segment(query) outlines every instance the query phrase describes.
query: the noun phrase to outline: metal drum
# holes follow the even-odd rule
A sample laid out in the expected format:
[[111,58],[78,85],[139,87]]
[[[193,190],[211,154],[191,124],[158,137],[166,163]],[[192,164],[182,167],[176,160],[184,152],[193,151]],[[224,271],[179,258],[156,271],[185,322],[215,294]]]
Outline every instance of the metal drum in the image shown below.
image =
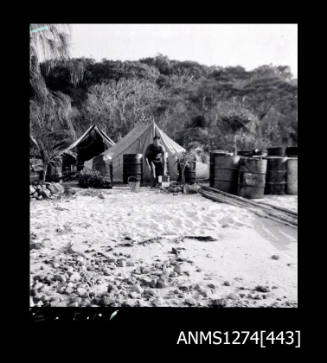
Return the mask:
[[222,150],[215,150],[210,152],[209,165],[209,183],[210,187],[213,187],[214,183],[214,178],[215,172],[214,174],[215,159],[215,155],[219,154],[223,155],[227,155],[230,154],[226,151]]
[[267,166],[267,159],[251,158],[242,157],[239,162],[238,184],[238,188],[237,193],[239,196],[251,199],[263,198],[264,196],[265,183]]
[[282,156],[284,155],[284,151],[283,147],[270,147],[272,148],[267,148],[267,155],[270,156]]
[[126,184],[128,183],[128,178],[131,176],[135,177],[137,182],[138,181],[143,182],[143,158],[142,154],[124,154],[123,157],[123,183]]
[[253,155],[253,151],[247,151],[243,150],[245,151],[239,151],[236,153],[240,156],[242,156],[251,157]]
[[187,184],[191,184],[191,185],[195,183],[196,181],[196,161],[195,161],[190,164],[192,165],[186,165],[184,171],[184,175],[186,185]]
[[288,158],[287,161],[287,194],[297,195],[298,193],[298,158]]
[[93,158],[93,164],[92,166],[94,170],[96,170],[101,173],[102,176],[108,179],[108,181],[113,182],[113,176],[112,161],[113,160],[109,159],[104,160],[103,155],[99,155]]
[[286,164],[287,158],[283,157],[267,157],[267,170],[266,175],[265,194],[282,195],[286,193],[287,173],[287,166]]
[[289,157],[298,157],[298,148],[296,147],[287,147],[285,151],[285,155]]
[[216,151],[210,152],[210,186],[218,189],[228,193],[236,193],[237,188],[238,164],[241,156],[236,156],[229,154],[226,152]]

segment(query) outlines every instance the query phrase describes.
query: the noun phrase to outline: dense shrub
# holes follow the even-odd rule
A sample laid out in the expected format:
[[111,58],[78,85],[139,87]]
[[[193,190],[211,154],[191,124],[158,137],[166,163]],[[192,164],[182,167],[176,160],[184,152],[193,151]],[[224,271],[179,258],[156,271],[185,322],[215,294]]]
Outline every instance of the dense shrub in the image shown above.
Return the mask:
[[78,178],[78,182],[80,187],[89,188],[87,187],[100,188],[108,188],[112,187],[110,182],[107,178],[102,176],[98,171],[87,169],[80,171]]
[[[248,71],[241,67],[209,67],[193,62],[182,62],[169,59],[161,54],[154,58],[148,58],[137,61],[118,61],[104,60],[97,62],[91,59],[83,58],[54,62],[47,72],[42,72],[33,84],[38,91],[31,95],[31,133],[36,140],[44,145],[46,162],[57,148],[62,149],[65,145],[57,145],[57,141],[68,142],[68,136],[75,140],[93,123],[102,129],[116,142],[123,137],[139,122],[149,122],[153,120],[171,137],[189,151],[197,144],[201,146],[205,152],[216,149],[231,151],[236,147],[240,150],[261,149],[276,145],[297,146],[297,80],[293,78],[288,67],[263,66]],[[65,130],[65,135],[58,135],[59,130]],[[46,62],[41,68],[48,67]]]

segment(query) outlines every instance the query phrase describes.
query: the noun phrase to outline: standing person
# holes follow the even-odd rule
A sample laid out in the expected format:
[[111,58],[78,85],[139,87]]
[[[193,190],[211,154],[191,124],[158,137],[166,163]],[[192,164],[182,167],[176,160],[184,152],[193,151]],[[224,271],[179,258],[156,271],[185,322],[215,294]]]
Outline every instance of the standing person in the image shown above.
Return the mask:
[[158,177],[167,174],[166,165],[166,159],[165,150],[163,146],[160,142],[161,138],[157,135],[153,138],[153,142],[148,146],[145,153],[145,159],[153,177],[152,186],[156,186],[158,182]]

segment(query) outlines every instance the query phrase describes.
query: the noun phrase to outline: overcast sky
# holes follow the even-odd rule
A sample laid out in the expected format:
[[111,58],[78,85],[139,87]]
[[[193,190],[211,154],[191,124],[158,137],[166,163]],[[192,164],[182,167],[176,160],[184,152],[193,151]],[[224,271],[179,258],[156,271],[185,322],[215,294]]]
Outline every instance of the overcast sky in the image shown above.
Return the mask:
[[160,53],[176,60],[192,60],[209,66],[213,65],[222,66],[234,66],[239,65],[249,70],[264,64],[283,65],[289,65],[294,76],[297,77],[297,24],[292,24],[72,24],[72,36],[71,57],[91,57],[97,60],[104,58],[115,60],[136,60],[147,57],[152,57]]

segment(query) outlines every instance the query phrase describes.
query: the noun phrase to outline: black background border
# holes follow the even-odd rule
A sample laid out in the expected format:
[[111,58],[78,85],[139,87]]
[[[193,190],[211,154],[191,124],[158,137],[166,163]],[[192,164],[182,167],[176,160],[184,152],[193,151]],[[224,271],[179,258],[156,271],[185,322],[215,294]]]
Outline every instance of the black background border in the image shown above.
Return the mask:
[[[309,257],[309,252],[304,243],[312,239],[312,235],[304,228],[303,219],[309,224],[310,214],[302,206],[306,205],[304,189],[304,166],[307,162],[307,157],[304,151],[307,143],[302,126],[306,112],[302,104],[304,72],[302,65],[303,24],[300,18],[268,19],[238,19],[207,18],[199,16],[186,19],[180,16],[161,18],[150,16],[146,19],[142,16],[127,19],[123,16],[118,19],[74,19],[64,16],[51,19],[39,15],[26,17],[17,24],[15,34],[19,37],[16,44],[11,43],[10,51],[19,52],[15,59],[18,63],[14,65],[17,70],[15,76],[21,85],[17,95],[20,103],[12,106],[15,116],[23,121],[15,137],[15,148],[10,148],[11,158],[20,162],[9,170],[14,179],[18,181],[14,213],[8,226],[11,232],[10,241],[19,241],[19,256],[15,260],[15,266],[18,266],[15,287],[17,298],[13,292],[12,305],[16,312],[17,323],[23,327],[23,331],[42,344],[47,342],[49,337],[58,334],[63,345],[68,344],[66,339],[82,339],[87,336],[96,343],[102,342],[109,346],[135,344],[139,347],[175,346],[180,330],[230,330],[302,330],[302,348],[308,344],[312,337],[304,327],[308,322],[309,300],[305,298],[306,291],[304,273]],[[300,165],[299,178],[299,230],[298,253],[298,308],[229,308],[225,309],[213,308],[111,308],[105,309],[89,308],[53,308],[29,309],[29,194],[28,190],[29,180],[29,69],[28,65],[29,43],[29,23],[42,23],[40,22],[77,23],[120,23],[147,23],[297,23],[299,43],[298,51],[299,109],[299,140],[300,150],[299,161]],[[253,346],[227,346],[218,349],[259,350]],[[93,316],[95,310],[102,312],[102,319],[85,319],[89,310]],[[276,345],[265,350],[277,350],[284,351],[293,347]],[[109,320],[110,313],[119,310],[115,318]],[[19,229],[17,221],[19,217]],[[82,312],[79,316],[76,312]]]

